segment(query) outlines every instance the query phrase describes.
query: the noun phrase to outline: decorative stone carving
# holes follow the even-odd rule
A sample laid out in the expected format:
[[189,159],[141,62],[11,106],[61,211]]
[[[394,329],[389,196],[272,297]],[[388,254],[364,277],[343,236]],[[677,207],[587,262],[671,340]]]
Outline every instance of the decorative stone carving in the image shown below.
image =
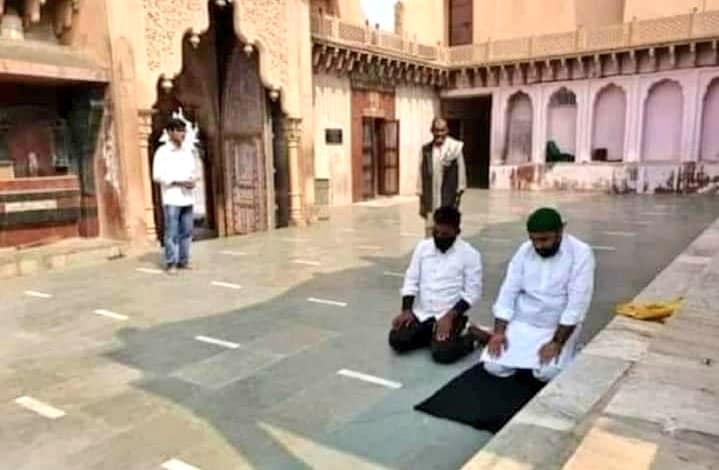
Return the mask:
[[[145,16],[145,36],[149,71],[158,76],[163,75],[169,81],[182,70],[182,41],[188,31],[193,35],[197,35],[209,28],[208,2],[217,0],[144,0],[143,5]],[[288,86],[288,50],[287,11],[286,0],[237,0],[232,2],[234,6],[234,28],[238,36],[243,42],[257,50],[262,59],[260,63],[260,76],[264,87],[279,90]]]
[[267,87],[286,87],[288,82],[288,50],[287,11],[286,0],[240,0],[235,2],[235,30],[243,41],[254,45],[258,50],[262,58],[260,62],[261,69],[260,73],[263,84]]
[[105,167],[105,172],[104,179],[118,194],[120,191],[119,169],[115,151],[115,142],[113,128],[113,121],[111,116],[108,116],[103,127],[102,142],[103,142],[101,154]]
[[167,77],[172,77],[181,71],[182,61],[182,38],[189,29],[196,32],[205,30],[209,27],[208,0],[144,0],[143,5],[145,16],[145,36],[147,52],[147,61],[149,70],[158,74],[163,74]]

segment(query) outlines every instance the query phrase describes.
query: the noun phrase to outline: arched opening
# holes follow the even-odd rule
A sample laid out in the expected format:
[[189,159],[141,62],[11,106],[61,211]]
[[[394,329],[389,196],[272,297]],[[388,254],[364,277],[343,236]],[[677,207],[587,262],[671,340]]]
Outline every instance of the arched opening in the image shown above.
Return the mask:
[[508,164],[519,164],[531,162],[532,148],[533,109],[531,99],[526,93],[518,92],[513,95],[509,98],[506,119],[507,137],[506,135],[504,162]]
[[[205,178],[195,191],[195,238],[202,238],[249,233],[268,229],[270,225],[283,224],[283,219],[270,210],[277,206],[277,214],[284,210],[281,204],[270,200],[273,194],[281,196],[275,189],[283,179],[273,174],[273,168],[286,169],[287,165],[280,165],[285,148],[274,143],[281,135],[278,130],[282,116],[277,104],[269,100],[259,77],[259,60],[257,50],[248,51],[234,33],[233,5],[219,6],[214,2],[209,2],[210,28],[195,41],[190,41],[188,36],[183,43],[183,70],[173,81],[173,88],[165,91],[158,84],[158,99],[156,103],[150,147],[151,160],[168,119],[181,107],[186,118],[199,127],[198,157]],[[162,240],[162,213],[159,192],[156,186],[153,193],[158,234]]]
[[642,159],[646,161],[654,161],[663,162],[680,161],[683,114],[683,95],[681,86],[677,82],[668,80],[657,83],[650,89],[645,103],[642,146]]
[[553,94],[550,99],[548,107],[547,126],[547,145],[546,158],[547,162],[566,161],[575,161],[576,145],[577,107],[576,95],[570,90],[563,87]]
[[710,84],[705,95],[703,103],[702,128],[700,158],[703,161],[710,161],[714,162],[719,161],[719,133],[715,127],[719,121],[719,78],[715,78]]
[[592,161],[622,161],[624,154],[626,105],[626,94],[623,89],[616,85],[612,84],[600,90],[596,98],[594,110],[592,149]]

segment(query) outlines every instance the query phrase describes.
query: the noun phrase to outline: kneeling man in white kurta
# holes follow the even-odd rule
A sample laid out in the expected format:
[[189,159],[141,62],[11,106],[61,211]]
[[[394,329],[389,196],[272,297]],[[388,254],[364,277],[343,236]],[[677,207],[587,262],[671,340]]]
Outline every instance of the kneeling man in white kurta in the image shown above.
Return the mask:
[[595,261],[591,247],[574,237],[564,233],[564,224],[559,213],[553,209],[543,207],[532,214],[527,223],[530,240],[520,247],[509,264],[505,279],[493,309],[495,320],[494,332],[481,357],[486,371],[496,376],[505,377],[513,375],[517,369],[531,369],[536,378],[543,381],[549,381],[571,362],[575,354],[578,335],[592,299],[594,279]]

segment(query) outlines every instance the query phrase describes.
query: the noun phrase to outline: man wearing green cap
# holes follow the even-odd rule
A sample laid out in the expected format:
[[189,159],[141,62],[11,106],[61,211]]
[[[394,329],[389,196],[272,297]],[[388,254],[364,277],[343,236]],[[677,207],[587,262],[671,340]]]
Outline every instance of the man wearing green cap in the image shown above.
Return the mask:
[[510,263],[504,281],[493,309],[495,320],[494,332],[482,356],[484,367],[489,373],[501,377],[512,376],[517,369],[531,369],[538,380],[548,381],[555,377],[574,357],[579,330],[589,308],[593,292],[595,261],[591,247],[574,237],[563,232],[564,224],[559,213],[552,208],[543,208],[534,212],[527,221],[527,228],[530,239],[519,248]]

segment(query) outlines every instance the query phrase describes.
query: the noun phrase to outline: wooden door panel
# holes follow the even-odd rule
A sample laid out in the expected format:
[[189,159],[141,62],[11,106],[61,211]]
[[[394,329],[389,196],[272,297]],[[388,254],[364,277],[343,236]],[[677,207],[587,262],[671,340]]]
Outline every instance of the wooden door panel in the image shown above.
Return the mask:
[[244,234],[267,229],[267,187],[265,174],[264,133],[264,92],[259,80],[258,65],[255,56],[248,57],[237,44],[229,61],[222,100],[222,145],[225,170],[227,223],[229,234]]
[[363,118],[362,144],[362,155],[361,196],[362,200],[372,199],[375,195],[375,158],[376,138],[374,128],[374,119],[370,118]]
[[380,185],[379,192],[383,195],[395,195],[399,193],[399,168],[400,164],[399,157],[399,121],[384,121],[382,127],[382,144],[380,154]]

